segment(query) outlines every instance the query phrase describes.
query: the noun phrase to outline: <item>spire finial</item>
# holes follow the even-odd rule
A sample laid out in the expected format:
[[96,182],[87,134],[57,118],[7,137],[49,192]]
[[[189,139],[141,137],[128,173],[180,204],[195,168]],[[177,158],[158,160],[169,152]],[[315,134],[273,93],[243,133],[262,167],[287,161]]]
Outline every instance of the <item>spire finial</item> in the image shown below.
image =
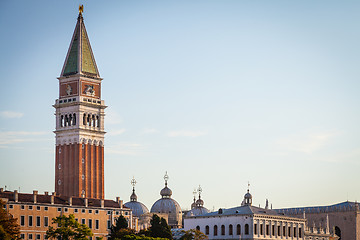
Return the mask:
[[248,187],[247,192],[249,193],[250,184],[248,180]]
[[197,190],[199,195],[199,200],[201,197],[202,189],[200,185],[199,186]]
[[193,192],[194,198],[194,202],[197,194],[197,191],[195,187]]
[[131,184],[134,188],[136,184],[137,183],[134,177],[134,175],[131,181]]
[[165,184],[165,186],[167,186],[167,182],[169,178],[168,173],[167,175],[167,170],[164,176]]
[[135,193],[135,186],[137,182],[136,181],[134,177],[134,175],[131,181],[131,185],[133,186],[133,191],[131,192],[133,192],[131,196],[130,195],[130,200],[133,201],[137,201],[137,197]]
[[79,14],[81,15],[83,13],[83,9],[84,9],[83,5],[79,5]]
[[133,192],[135,190],[135,186],[137,182],[136,181],[134,177],[134,175],[131,181],[131,185],[133,186]]

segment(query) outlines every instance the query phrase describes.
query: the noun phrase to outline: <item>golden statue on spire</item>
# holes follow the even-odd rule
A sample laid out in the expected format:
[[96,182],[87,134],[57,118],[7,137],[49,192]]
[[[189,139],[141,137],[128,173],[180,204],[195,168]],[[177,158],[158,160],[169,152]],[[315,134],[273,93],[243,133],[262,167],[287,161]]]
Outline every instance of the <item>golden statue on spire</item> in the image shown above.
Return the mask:
[[79,5],[79,14],[82,14],[83,13],[83,9],[84,9],[83,5]]

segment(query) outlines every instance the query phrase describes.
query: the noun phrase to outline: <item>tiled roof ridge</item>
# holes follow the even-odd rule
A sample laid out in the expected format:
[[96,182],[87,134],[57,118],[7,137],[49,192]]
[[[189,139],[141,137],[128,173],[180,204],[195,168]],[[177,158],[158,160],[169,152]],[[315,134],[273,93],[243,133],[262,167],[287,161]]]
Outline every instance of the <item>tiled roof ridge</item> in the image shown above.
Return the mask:
[[[51,197],[55,198],[54,199],[54,205],[65,205],[69,207],[74,206],[79,207],[86,206],[85,199],[87,200],[87,207],[101,207],[101,201],[103,200],[104,207],[116,208],[120,208],[120,204],[114,200],[108,199],[84,198],[78,197],[74,197],[60,196],[55,193],[51,195],[45,193],[43,194],[38,194],[36,191],[36,194],[32,193],[19,193],[16,191],[0,191],[0,198],[5,198],[12,202],[16,202],[15,199],[15,195],[17,193],[18,203],[47,204],[51,204]],[[36,202],[34,202],[34,196],[36,196]],[[123,206],[123,208],[128,209],[127,207]],[[71,205],[69,201],[71,197]]]

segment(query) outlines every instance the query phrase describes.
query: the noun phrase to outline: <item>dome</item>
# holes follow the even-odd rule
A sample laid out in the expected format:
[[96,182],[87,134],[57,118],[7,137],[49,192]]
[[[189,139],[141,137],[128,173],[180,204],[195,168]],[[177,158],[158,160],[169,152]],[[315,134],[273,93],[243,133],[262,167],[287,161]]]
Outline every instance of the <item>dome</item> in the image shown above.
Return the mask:
[[166,185],[160,192],[160,194],[163,198],[166,197],[170,198],[172,194],[172,190],[171,189],[167,187],[167,183]]
[[149,211],[148,209],[143,203],[135,201],[131,201],[126,203],[125,202],[124,206],[131,209],[133,213],[134,216],[138,217],[144,214],[149,213]]
[[202,215],[210,212],[207,208],[203,207],[196,207],[192,209],[186,214],[187,217],[196,216]]
[[203,200],[199,198],[196,202],[196,206],[201,207],[204,205],[204,201]]
[[132,193],[130,197],[130,202],[125,203],[124,206],[131,209],[133,213],[134,216],[139,217],[144,214],[149,213],[149,211],[147,207],[142,203],[137,201],[137,196],[135,192],[135,189],[136,181],[133,176],[131,183],[133,187]]
[[177,201],[169,197],[170,198],[165,198],[163,197],[155,202],[151,208],[150,212],[153,213],[164,213],[168,214],[168,222],[169,226],[174,227],[176,227],[181,226],[182,222],[182,213],[181,208],[179,204]]
[[181,227],[182,223],[182,213],[181,208],[179,204],[177,201],[171,198],[172,192],[167,186],[168,177],[167,172],[164,177],[165,182],[165,186],[160,192],[161,198],[155,202],[151,208],[150,212],[153,213],[158,213],[167,214],[168,216],[168,225],[172,228],[177,228]]
[[248,191],[244,196],[244,198],[249,198],[247,199],[252,198],[252,196]]

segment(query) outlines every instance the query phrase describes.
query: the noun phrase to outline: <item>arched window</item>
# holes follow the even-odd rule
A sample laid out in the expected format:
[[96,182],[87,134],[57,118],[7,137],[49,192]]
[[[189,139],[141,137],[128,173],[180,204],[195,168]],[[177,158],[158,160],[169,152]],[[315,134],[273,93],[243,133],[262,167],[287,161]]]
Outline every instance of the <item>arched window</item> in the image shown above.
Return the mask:
[[233,225],[230,224],[229,227],[229,235],[233,235]]
[[95,127],[96,126],[95,123],[95,115],[92,115],[92,126]]
[[99,116],[96,116],[96,120],[97,122],[96,126],[99,127],[100,127],[100,121]]
[[76,114],[74,112],[73,117],[73,125],[76,125]]
[[223,224],[221,227],[221,235],[225,235],[225,226]]
[[337,240],[341,240],[341,229],[337,226],[335,226],[335,234],[340,238]]
[[200,231],[200,226],[198,226],[197,225],[196,230]]
[[87,119],[87,125],[90,126],[91,126],[91,121],[90,114],[88,114]]
[[205,230],[205,234],[208,235],[209,235],[209,227],[210,226],[206,225]]
[[247,224],[245,224],[245,234],[248,235],[249,233],[249,225]]
[[68,117],[68,124],[66,125],[71,126],[72,124],[72,116],[71,113]]
[[60,126],[63,127],[64,127],[64,117],[65,116],[61,115],[60,120]]
[[64,122],[64,127],[66,127],[69,119],[68,119],[67,115],[65,115]]
[[84,112],[83,119],[83,125],[86,125],[86,114]]
[[212,235],[217,236],[218,232],[218,228],[217,225],[214,225],[214,234]]
[[237,235],[241,235],[241,225],[239,224],[237,224],[237,231],[236,229]]

